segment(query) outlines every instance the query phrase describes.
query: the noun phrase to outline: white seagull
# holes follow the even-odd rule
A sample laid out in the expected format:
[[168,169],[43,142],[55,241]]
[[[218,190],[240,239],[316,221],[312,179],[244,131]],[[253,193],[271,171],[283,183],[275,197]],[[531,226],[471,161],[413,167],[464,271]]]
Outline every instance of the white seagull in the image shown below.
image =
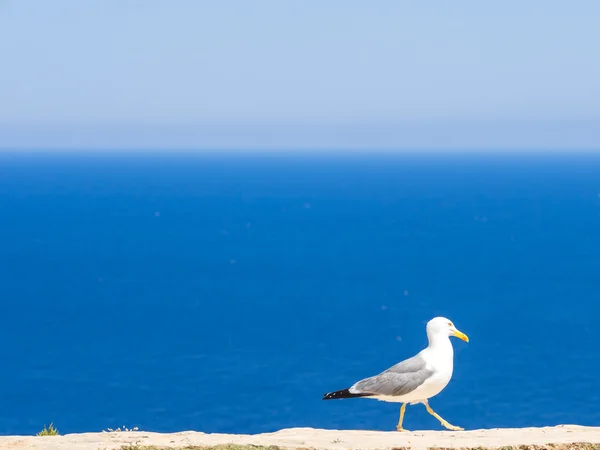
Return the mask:
[[406,405],[422,403],[430,414],[440,421],[445,428],[456,431],[464,429],[450,424],[431,409],[428,403],[428,399],[440,393],[447,385],[452,377],[453,369],[453,348],[449,337],[454,336],[464,341],[469,342],[468,336],[458,330],[450,320],[443,317],[436,317],[428,322],[426,328],[428,340],[428,346],[416,355],[393,366],[378,375],[360,380],[349,388],[325,394],[323,400],[363,397],[389,402],[401,403],[399,422],[396,427],[398,431],[406,431],[402,426]]

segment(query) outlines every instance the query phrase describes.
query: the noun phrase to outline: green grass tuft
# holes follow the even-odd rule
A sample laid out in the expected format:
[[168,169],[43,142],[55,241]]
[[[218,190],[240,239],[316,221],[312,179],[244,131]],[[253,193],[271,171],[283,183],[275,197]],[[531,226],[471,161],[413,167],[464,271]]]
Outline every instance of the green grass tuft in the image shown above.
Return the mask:
[[55,428],[54,427],[52,422],[48,427],[44,426],[43,430],[42,430],[35,435],[39,436],[54,436],[59,435],[59,431]]

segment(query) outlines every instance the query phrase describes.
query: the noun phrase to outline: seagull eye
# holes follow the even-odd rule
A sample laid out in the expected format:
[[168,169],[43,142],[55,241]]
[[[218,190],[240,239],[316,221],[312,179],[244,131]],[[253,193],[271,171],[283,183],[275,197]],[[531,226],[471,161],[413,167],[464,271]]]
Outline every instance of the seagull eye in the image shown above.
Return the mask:
[[453,326],[452,322],[448,322],[448,324],[450,327],[454,327]]

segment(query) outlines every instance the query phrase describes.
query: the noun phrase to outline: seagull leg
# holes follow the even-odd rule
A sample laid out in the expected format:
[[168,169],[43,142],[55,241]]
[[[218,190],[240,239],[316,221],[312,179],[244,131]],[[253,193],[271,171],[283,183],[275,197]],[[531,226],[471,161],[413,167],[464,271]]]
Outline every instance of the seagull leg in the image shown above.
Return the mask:
[[407,430],[402,428],[402,425],[406,408],[406,403],[403,403],[400,409],[400,414],[399,421],[396,428],[398,432],[399,431],[409,431]]
[[425,401],[424,404],[429,414],[430,414],[440,421],[441,424],[446,428],[450,430],[456,431],[460,431],[464,430],[463,428],[456,426],[453,425],[448,422],[436,413],[433,410],[429,405],[427,401]]

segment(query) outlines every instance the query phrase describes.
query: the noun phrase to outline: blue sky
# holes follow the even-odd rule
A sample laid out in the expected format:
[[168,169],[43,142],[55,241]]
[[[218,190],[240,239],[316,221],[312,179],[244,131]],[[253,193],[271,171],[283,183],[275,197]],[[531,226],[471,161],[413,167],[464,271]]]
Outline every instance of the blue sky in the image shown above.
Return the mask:
[[156,1],[152,0],[52,1],[0,0],[0,147],[7,148],[391,148],[600,148],[600,1],[589,1],[415,2],[392,0],[357,1],[347,0],[195,0]]

